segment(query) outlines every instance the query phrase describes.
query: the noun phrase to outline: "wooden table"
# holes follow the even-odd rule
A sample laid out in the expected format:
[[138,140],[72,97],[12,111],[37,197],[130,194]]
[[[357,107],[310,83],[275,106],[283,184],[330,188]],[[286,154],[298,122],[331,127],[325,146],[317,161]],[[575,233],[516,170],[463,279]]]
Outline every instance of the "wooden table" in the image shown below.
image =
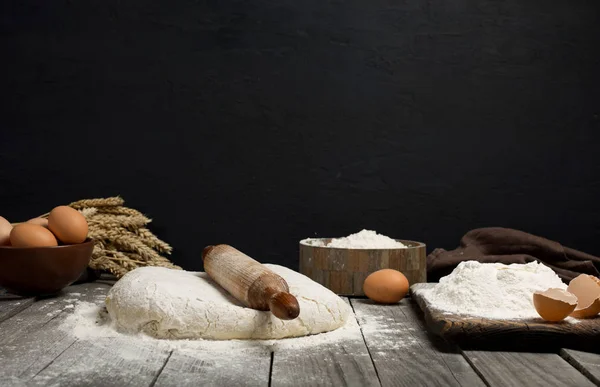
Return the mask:
[[75,285],[68,288],[58,297],[41,299],[19,298],[0,292],[0,386],[239,386],[314,386],[318,385],[349,386],[579,386],[600,385],[600,355],[565,349],[555,353],[500,352],[466,350],[433,336],[426,329],[420,311],[409,298],[394,306],[381,306],[359,298],[349,299],[363,334],[357,339],[327,343],[313,348],[270,352],[258,350],[251,356],[234,353],[194,353],[175,351],[154,350],[150,342],[122,351],[115,348],[125,345],[116,338],[104,338],[108,347],[116,350],[99,350],[97,346],[79,340],[59,329],[60,324],[72,313],[74,304],[82,300],[101,304],[113,281],[101,280],[93,283]]

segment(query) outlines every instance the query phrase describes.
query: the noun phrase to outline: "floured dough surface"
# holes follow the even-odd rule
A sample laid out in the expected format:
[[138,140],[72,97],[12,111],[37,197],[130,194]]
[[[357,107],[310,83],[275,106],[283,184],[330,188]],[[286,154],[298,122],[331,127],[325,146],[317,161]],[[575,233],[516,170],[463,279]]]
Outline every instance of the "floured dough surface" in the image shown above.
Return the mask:
[[288,337],[295,337],[331,331],[344,325],[351,313],[350,307],[339,296],[307,277],[290,269],[277,265],[266,264],[266,266],[284,278],[288,284],[291,292],[298,300],[300,307],[300,314],[298,318],[286,321],[276,318],[268,311],[259,311],[245,307],[211,279],[205,272],[192,272],[156,267],[145,267],[136,269],[126,274],[112,287],[107,296],[106,306],[110,316],[118,330],[133,333],[142,332],[157,338],[180,339],[276,339]]

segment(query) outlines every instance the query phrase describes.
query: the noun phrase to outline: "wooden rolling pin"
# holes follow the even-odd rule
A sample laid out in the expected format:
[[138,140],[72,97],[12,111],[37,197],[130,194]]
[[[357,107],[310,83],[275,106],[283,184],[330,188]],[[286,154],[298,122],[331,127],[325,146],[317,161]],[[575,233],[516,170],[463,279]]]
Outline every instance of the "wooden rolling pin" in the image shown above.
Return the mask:
[[290,320],[298,317],[300,310],[297,299],[289,293],[289,286],[283,278],[255,260],[234,248],[228,245],[207,246],[203,251],[202,256],[206,273],[216,282],[242,303],[251,308],[264,311],[269,310],[277,317],[283,320]]

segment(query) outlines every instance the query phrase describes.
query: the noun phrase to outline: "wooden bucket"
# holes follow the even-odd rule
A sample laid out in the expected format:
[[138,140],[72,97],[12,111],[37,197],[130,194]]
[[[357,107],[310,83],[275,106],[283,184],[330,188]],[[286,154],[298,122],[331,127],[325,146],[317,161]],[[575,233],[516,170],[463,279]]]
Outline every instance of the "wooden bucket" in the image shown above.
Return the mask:
[[[357,249],[337,248],[313,246],[305,242],[300,242],[300,272],[339,295],[352,296],[364,296],[363,287],[364,281],[368,275],[380,269],[389,268],[402,272],[407,278],[410,284],[426,282],[426,244],[419,242],[398,239],[408,248],[386,249]],[[330,242],[331,238],[321,239],[325,244]]]

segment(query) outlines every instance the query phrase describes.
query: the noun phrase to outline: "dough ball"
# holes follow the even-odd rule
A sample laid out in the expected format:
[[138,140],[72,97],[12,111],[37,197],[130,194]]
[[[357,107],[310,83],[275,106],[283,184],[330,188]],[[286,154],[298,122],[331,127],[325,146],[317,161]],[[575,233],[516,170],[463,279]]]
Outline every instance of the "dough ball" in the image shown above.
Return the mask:
[[297,298],[300,305],[300,316],[293,320],[280,320],[267,311],[259,311],[245,307],[202,272],[190,272],[158,267],[145,267],[136,269],[126,274],[112,287],[107,296],[106,307],[118,330],[130,333],[142,332],[157,338],[180,339],[275,339],[310,335],[334,330],[344,325],[351,314],[351,309],[347,303],[333,292],[303,275],[282,266],[266,264],[266,266],[287,280],[291,293]]

